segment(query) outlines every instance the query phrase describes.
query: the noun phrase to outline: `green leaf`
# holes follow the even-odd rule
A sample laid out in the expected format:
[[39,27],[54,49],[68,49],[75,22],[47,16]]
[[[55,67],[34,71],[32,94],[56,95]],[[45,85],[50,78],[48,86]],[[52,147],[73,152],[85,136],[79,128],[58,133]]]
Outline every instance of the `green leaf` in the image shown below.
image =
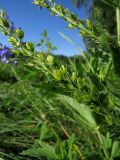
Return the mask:
[[114,141],[113,143],[112,150],[112,154],[111,152],[112,157],[115,157],[120,156],[120,151],[119,142],[118,141]]
[[108,149],[110,149],[112,144],[112,139],[110,137],[110,133],[108,132],[105,138],[104,136],[103,136],[105,148]]
[[54,69],[53,72],[53,76],[56,80],[60,81],[58,80],[61,80],[63,73],[60,69]]
[[52,133],[48,127],[44,124],[43,124],[40,131],[40,138],[41,142],[43,140],[49,139],[52,135]]
[[41,147],[36,147],[38,148],[34,147],[32,148],[22,152],[21,154],[24,155],[26,155],[34,157],[43,158],[47,158],[47,160],[57,160],[58,158],[58,157],[55,152],[55,147],[51,145],[50,145],[47,143],[40,141],[38,141],[38,142],[40,146]]
[[47,30],[46,30],[42,33],[43,37],[46,37],[47,39],[48,35]]
[[104,80],[106,77],[110,69],[111,65],[111,60],[109,63],[102,66],[101,67],[99,74],[100,75],[98,75],[101,80]]
[[15,46],[19,47],[20,43],[21,42],[17,41],[14,37],[9,37],[8,42],[14,46],[17,47]]
[[70,97],[66,96],[60,95],[61,98],[60,98],[62,101],[67,103],[67,107],[70,108],[68,107],[72,107],[73,113],[73,115],[77,116],[75,117],[80,124],[84,126],[88,127],[93,130],[98,130],[99,127],[98,127],[94,118],[93,117],[92,112],[90,108],[90,106],[88,106],[85,104],[79,103],[74,99]]
[[0,23],[2,26],[9,27],[9,22],[4,18],[0,18]]
[[21,52],[22,51],[18,50],[12,49],[12,53],[19,55]]

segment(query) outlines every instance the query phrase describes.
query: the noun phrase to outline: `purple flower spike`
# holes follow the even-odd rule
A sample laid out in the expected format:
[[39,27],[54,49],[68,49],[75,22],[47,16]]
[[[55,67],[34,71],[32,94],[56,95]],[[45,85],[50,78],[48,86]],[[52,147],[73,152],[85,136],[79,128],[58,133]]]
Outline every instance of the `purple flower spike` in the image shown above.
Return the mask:
[[4,63],[9,63],[9,57],[10,59],[13,55],[8,47],[4,46],[1,50],[0,48],[0,60]]
[[17,65],[18,63],[17,59],[13,59],[13,60],[11,59],[16,57],[15,56],[11,51],[9,47],[5,46],[2,48],[0,48],[0,61],[6,64],[11,63],[9,64]]

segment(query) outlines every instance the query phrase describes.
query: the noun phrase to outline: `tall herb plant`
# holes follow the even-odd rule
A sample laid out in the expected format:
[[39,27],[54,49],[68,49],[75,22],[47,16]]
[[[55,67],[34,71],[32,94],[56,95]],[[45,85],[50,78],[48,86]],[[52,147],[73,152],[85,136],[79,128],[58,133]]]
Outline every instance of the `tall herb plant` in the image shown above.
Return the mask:
[[[118,33],[118,42],[116,37],[114,40],[109,33],[99,22],[99,16],[95,23],[87,19],[84,21],[78,18],[78,16],[62,6],[57,4],[51,0],[34,0],[33,3],[38,6],[47,8],[52,16],[57,15],[59,16],[69,23],[68,28],[72,29],[77,28],[79,33],[86,39],[88,50],[82,57],[67,58],[66,63],[58,63],[57,58],[49,53],[53,49],[52,45],[47,45],[48,49],[47,54],[37,53],[35,51],[36,45],[31,42],[24,42],[24,31],[14,27],[3,11],[0,14],[0,31],[7,37],[9,42],[12,46],[11,52],[19,59],[21,60],[16,68],[8,64],[4,66],[11,68],[10,75],[15,78],[14,83],[6,82],[0,85],[2,92],[0,95],[2,102],[1,113],[0,117],[2,122],[1,131],[0,133],[4,140],[0,145],[5,149],[1,149],[1,156],[6,157],[9,159],[24,159],[28,158],[35,159],[73,160],[86,159],[97,159],[110,160],[119,159],[120,155],[119,131],[120,127],[120,113],[119,109],[120,105],[120,89],[119,84],[120,78],[115,72],[113,56],[110,46],[112,40],[114,41],[116,46],[119,45],[119,23],[118,12],[117,10]],[[18,151],[14,152],[14,145],[19,147]],[[104,1],[111,5],[115,4],[110,1]],[[22,74],[23,68],[25,72]],[[27,76],[23,74],[27,72]],[[11,116],[13,116],[13,120],[11,120]],[[13,147],[13,151],[9,148]],[[8,91],[6,94],[6,88]],[[7,150],[11,150],[8,153]]]

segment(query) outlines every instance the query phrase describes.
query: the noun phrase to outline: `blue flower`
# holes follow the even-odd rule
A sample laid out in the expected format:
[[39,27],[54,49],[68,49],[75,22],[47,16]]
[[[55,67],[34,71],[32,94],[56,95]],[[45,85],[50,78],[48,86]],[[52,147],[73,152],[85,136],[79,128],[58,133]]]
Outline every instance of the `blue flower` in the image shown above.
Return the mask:
[[4,63],[9,63],[9,59],[14,56],[9,47],[5,46],[1,49],[0,50],[0,60]]

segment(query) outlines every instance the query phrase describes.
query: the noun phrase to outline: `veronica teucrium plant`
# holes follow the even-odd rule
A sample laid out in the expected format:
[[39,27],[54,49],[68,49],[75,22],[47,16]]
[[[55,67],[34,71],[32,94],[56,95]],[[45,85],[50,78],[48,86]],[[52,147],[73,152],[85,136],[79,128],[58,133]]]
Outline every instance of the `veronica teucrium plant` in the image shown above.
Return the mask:
[[[115,120],[116,110],[114,106],[119,106],[118,99],[119,95],[114,93],[114,89],[112,90],[110,77],[114,74],[114,68],[111,50],[109,46],[111,38],[110,34],[101,26],[89,20],[82,20],[75,14],[61,5],[57,5],[53,0],[34,0],[33,3],[38,6],[47,8],[52,16],[59,16],[69,23],[68,26],[69,29],[77,28],[78,31],[88,43],[93,45],[93,47],[88,47],[88,52],[82,57],[67,59],[66,63],[56,63],[56,57],[51,54],[51,50],[56,48],[49,42],[46,30],[43,34],[46,39],[44,44],[48,47],[46,54],[36,52],[36,45],[43,45],[43,39],[37,44],[30,42],[24,42],[24,31],[20,28],[16,28],[5,13],[6,12],[0,11],[0,32],[7,37],[9,42],[12,46],[11,49],[5,46],[0,48],[0,59],[2,62],[9,63],[13,56],[18,57],[23,57],[23,65],[26,66],[34,72],[39,76],[32,82],[28,83],[29,87],[27,87],[22,83],[22,87],[27,100],[23,101],[23,103],[32,116],[37,122],[37,128],[41,125],[40,136],[34,145],[26,151],[22,152],[23,155],[28,155],[39,158],[42,156],[48,159],[68,160],[87,159],[97,156],[98,159],[108,160],[112,160],[120,154],[117,151],[119,147],[118,138],[114,138],[114,134],[112,129],[110,129],[110,124],[112,127],[116,124]],[[32,98],[32,90],[36,97]],[[112,137],[111,139],[109,131],[113,133]],[[74,139],[73,132],[77,140]],[[79,153],[77,157],[75,153]],[[27,108],[26,105],[27,101],[28,101]],[[113,117],[110,116],[112,112]],[[65,137],[68,139],[64,141]],[[30,138],[34,139],[35,137]]]

